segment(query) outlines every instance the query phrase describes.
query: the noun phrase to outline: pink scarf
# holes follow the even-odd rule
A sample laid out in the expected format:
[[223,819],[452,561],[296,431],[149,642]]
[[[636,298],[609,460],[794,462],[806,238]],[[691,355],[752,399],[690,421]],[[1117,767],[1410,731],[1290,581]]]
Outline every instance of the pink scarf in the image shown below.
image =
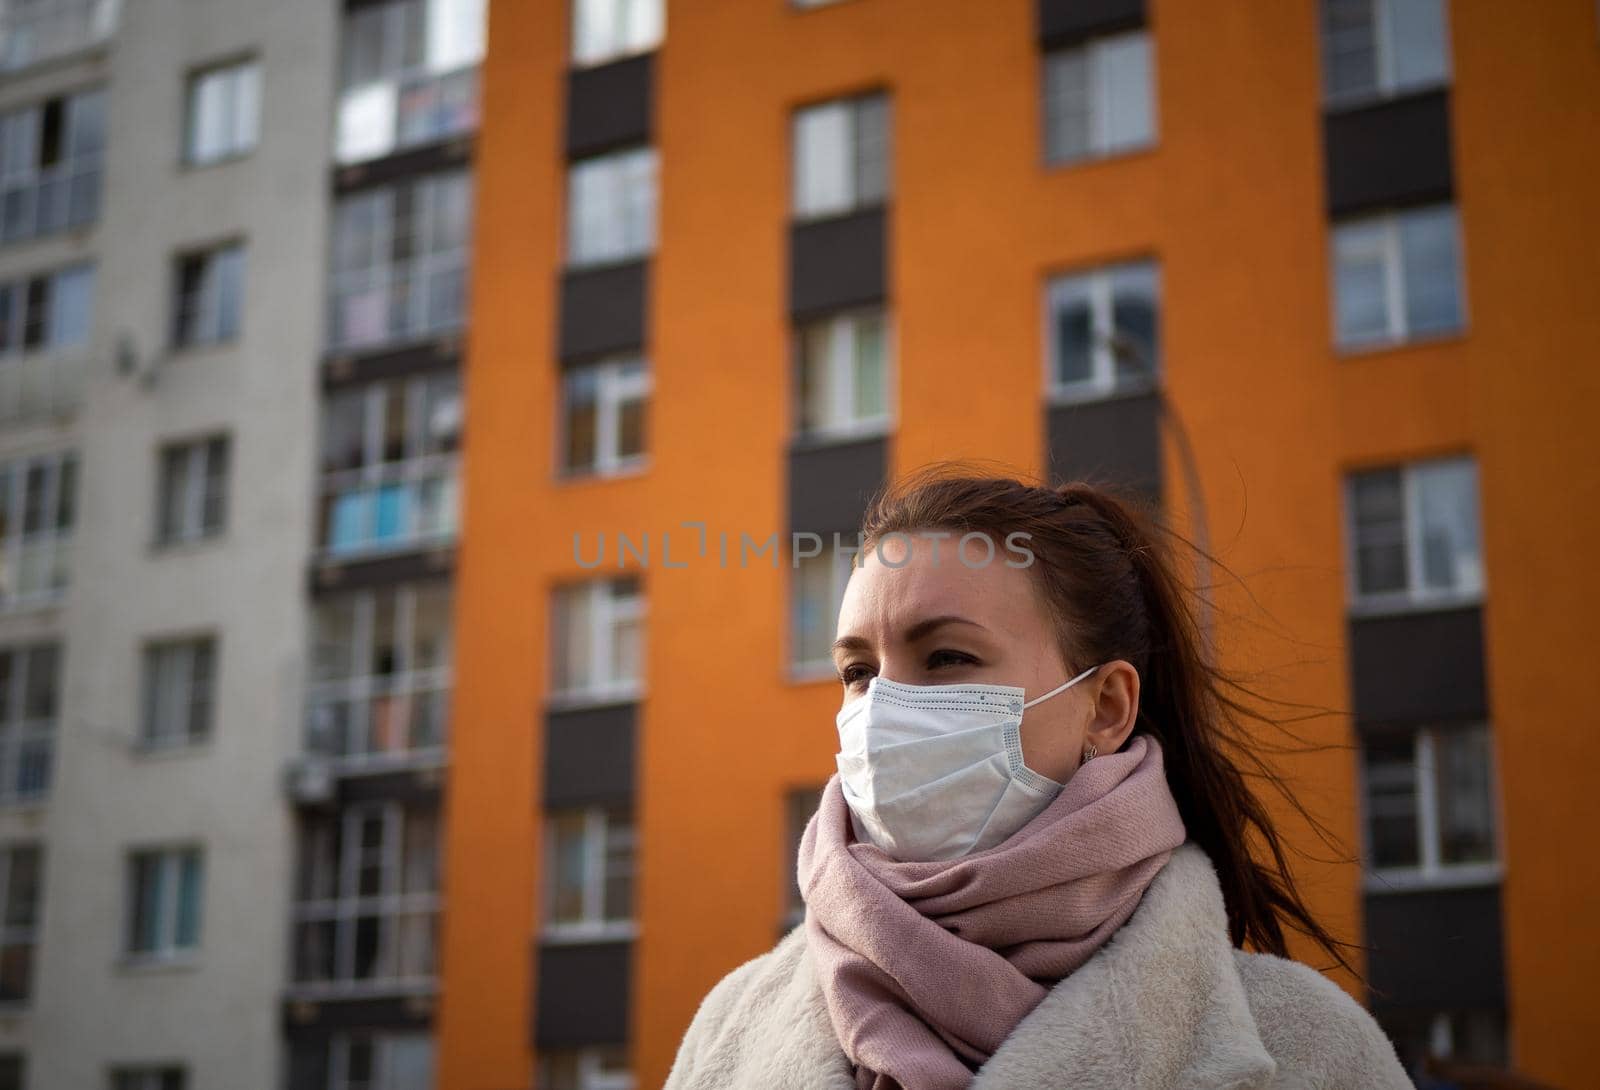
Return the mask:
[[1056,982],[1080,966],[1132,915],[1146,887],[1186,835],[1164,775],[1160,747],[1153,737],[1138,734],[1125,751],[1096,758],[1079,768],[1048,807],[1009,839],[990,849],[949,861],[897,862],[874,845],[854,840],[837,774],[830,779],[800,845],[797,876],[807,907],[806,938],[839,1043],[856,1066],[858,1090],[960,1090]]

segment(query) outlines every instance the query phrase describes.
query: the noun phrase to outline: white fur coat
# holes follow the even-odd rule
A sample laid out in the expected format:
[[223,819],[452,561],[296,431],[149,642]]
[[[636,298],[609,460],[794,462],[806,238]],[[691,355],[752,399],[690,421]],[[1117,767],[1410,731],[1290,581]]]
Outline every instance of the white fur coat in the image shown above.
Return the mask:
[[[1295,961],[1235,950],[1229,941],[1221,891],[1209,858],[1193,844],[1180,847],[1152,882],[1134,915],[1088,962],[1057,984],[976,1074],[970,1090],[1030,1090],[1034,1088],[1171,1088],[1407,1090],[1412,1086],[1387,1039],[1366,1010],[1319,973]],[[853,1068],[837,1043],[800,925],[767,952],[734,969],[705,996],[681,1044],[664,1090],[854,1090]]]

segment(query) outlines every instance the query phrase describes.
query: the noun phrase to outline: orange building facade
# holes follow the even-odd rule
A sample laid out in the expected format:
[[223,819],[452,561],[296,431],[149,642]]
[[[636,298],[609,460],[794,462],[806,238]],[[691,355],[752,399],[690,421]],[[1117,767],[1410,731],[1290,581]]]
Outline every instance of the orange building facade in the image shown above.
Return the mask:
[[796,531],[851,531],[863,487],[938,458],[983,458],[1024,474],[1123,478],[1192,533],[1202,512],[1211,549],[1244,583],[1221,581],[1215,608],[1223,662],[1276,699],[1341,710],[1295,728],[1321,750],[1283,759],[1284,772],[1363,865],[1335,864],[1305,828],[1289,823],[1311,904],[1339,933],[1367,945],[1368,998],[1405,1047],[1503,1063],[1558,1086],[1585,1086],[1595,1068],[1600,870],[1585,860],[1584,835],[1600,827],[1600,795],[1585,782],[1600,755],[1583,658],[1600,591],[1585,545],[1599,527],[1600,333],[1600,28],[1592,2],[1447,3],[1434,38],[1373,5],[1262,0],[1210,4],[920,0],[669,0],[661,25],[594,49],[562,0],[497,0],[491,6],[479,143],[451,762],[447,790],[438,1086],[455,1090],[661,1084],[699,999],[731,967],[771,947],[793,917],[792,846],[807,797],[832,772],[839,685],[808,653],[837,577],[760,545]]

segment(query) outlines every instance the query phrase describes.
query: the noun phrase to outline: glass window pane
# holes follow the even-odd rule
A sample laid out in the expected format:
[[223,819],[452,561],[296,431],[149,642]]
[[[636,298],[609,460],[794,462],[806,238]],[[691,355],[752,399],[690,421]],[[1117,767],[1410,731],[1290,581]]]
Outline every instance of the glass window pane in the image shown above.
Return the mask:
[[182,948],[191,948],[199,944],[202,891],[202,862],[198,852],[191,850],[180,853],[177,915],[175,925],[175,946]]
[[1050,289],[1050,323],[1052,359],[1052,379],[1057,386],[1091,381],[1094,376],[1093,349],[1094,342],[1093,321],[1089,276],[1075,276],[1054,281]]
[[1336,226],[1334,230],[1334,275],[1336,340],[1343,347],[1387,339],[1391,334],[1387,281],[1388,252],[1385,222],[1362,221]]
[[1443,0],[1384,0],[1393,66],[1393,87],[1396,91],[1440,83],[1447,77],[1449,68],[1448,44],[1446,39],[1444,5]]
[[595,467],[598,454],[598,405],[599,371],[594,367],[582,367],[568,372],[563,381],[563,389],[565,405],[564,420],[563,468],[570,470],[589,470]]
[[880,203],[888,196],[891,152],[890,135],[890,109],[888,97],[882,95],[872,95],[856,101],[853,114],[854,130],[854,207],[864,207]]
[[1449,205],[1407,213],[1398,219],[1408,334],[1413,336],[1456,331],[1461,327],[1459,234],[1456,209]]
[[795,215],[800,217],[824,215],[849,209],[854,199],[850,104],[846,102],[831,102],[796,111],[793,121],[793,178]]
[[837,618],[832,599],[831,544],[825,540],[822,553],[816,556],[802,558],[792,571],[791,638],[792,663],[797,666],[823,665],[829,662],[832,644],[836,634]]
[[1398,470],[1388,469],[1358,473],[1352,477],[1350,493],[1355,554],[1354,560],[1358,594],[1370,594],[1406,590],[1408,586],[1408,565],[1405,535],[1404,493],[1401,474]]
[[1152,71],[1150,38],[1147,32],[1138,31],[1105,39],[1097,45],[1099,114],[1103,125],[1097,150],[1107,152],[1149,144],[1154,136]]
[[647,397],[641,394],[624,398],[618,405],[618,447],[616,454],[619,459],[630,459],[642,455],[646,448]]
[[1158,373],[1160,366],[1158,272],[1153,262],[1115,267],[1109,272],[1112,300],[1112,353],[1118,381],[1148,381]]
[[58,349],[80,345],[87,342],[91,328],[94,273],[92,266],[84,265],[63,271],[56,276],[52,294],[49,342],[51,348]]
[[23,711],[25,720],[36,722],[53,720],[56,715],[60,656],[58,647],[46,645],[33,648],[25,653],[26,671]]
[[1048,161],[1063,162],[1082,157],[1090,151],[1090,95],[1089,88],[1090,68],[1087,50],[1078,47],[1049,54],[1044,60],[1044,92],[1045,144]]
[[9,865],[6,875],[6,899],[3,909],[4,927],[28,928],[36,925],[41,873],[41,853],[37,846],[14,846],[9,852]]
[[1422,580],[1426,589],[1470,593],[1481,591],[1484,580],[1478,499],[1477,463],[1470,458],[1418,464],[1413,468],[1418,506],[1418,530],[1421,536]]
[[552,622],[553,662],[553,688],[557,693],[580,691],[590,687],[595,671],[592,655],[590,635],[593,622],[588,584],[578,584],[557,588],[553,596]]
[[885,393],[884,322],[881,314],[858,316],[853,322],[854,344],[854,422],[874,420],[885,416],[887,412]]
[[798,381],[799,387],[800,429],[803,435],[821,432],[842,424],[834,409],[836,402],[833,359],[836,341],[834,320],[825,320],[802,327],[798,333],[799,369]]
[[1376,89],[1377,81],[1374,0],[1322,0],[1323,71],[1325,95],[1330,100],[1362,95]]
[[585,815],[579,811],[560,814],[552,817],[553,847],[554,858],[550,861],[550,919],[552,923],[566,923],[581,922],[584,915],[584,891],[586,868]]
[[632,920],[635,855],[635,834],[631,814],[625,811],[611,811],[607,817],[604,861],[603,918],[609,922]]
[[1436,782],[1441,863],[1460,864],[1491,862],[1495,859],[1494,812],[1491,778],[1491,744],[1488,726],[1480,724],[1468,727],[1437,730],[1434,735]]
[[1415,775],[1414,742],[1412,737],[1406,736],[1395,740],[1367,741],[1364,745],[1364,762],[1366,797],[1366,812],[1371,863],[1374,867],[1414,867],[1420,864],[1420,853]]

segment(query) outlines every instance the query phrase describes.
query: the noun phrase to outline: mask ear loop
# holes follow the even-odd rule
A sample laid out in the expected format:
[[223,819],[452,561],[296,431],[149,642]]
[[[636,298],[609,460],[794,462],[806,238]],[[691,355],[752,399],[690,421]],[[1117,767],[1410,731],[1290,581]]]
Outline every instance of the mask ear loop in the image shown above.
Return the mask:
[[1025,709],[1043,701],[1063,691],[1097,671],[1101,666],[1096,666],[1088,669],[1066,682],[1052,690],[1023,704],[1023,708]]

